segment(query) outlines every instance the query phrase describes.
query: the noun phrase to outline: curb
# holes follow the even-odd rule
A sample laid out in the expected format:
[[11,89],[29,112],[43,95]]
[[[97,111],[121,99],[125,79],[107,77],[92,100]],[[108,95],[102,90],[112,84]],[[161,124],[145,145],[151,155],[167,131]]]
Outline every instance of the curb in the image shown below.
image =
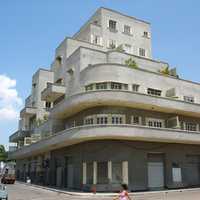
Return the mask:
[[[46,190],[59,193],[65,194],[73,196],[95,196],[93,195],[100,197],[114,197],[119,194],[117,193],[98,193],[94,194],[94,193],[83,192],[79,192],[67,191],[59,189],[48,187],[42,186],[40,185],[30,184],[22,182],[16,181],[16,183],[21,184],[27,186],[29,186]],[[200,190],[200,188],[192,188],[188,189],[181,189],[167,190],[155,191],[137,192],[132,192],[128,193],[132,196],[132,195],[136,197],[140,196],[144,196],[154,194],[158,194],[162,195],[170,193],[188,192],[191,192]]]

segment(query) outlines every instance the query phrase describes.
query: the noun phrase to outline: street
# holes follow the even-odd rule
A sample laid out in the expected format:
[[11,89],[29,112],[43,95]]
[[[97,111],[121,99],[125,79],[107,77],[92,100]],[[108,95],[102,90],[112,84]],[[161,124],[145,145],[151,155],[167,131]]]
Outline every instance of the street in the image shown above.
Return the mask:
[[[38,188],[34,186],[30,186],[18,183],[14,184],[16,185],[7,185],[7,188],[9,196],[9,200],[57,200],[55,199],[62,200],[78,200],[85,199],[106,200],[110,200],[114,198],[112,197],[107,197],[100,195],[93,195],[85,196],[87,195],[78,196],[60,193],[40,188]],[[191,190],[175,191],[164,192],[160,192],[134,193],[134,199],[132,195],[132,199],[137,200],[191,200],[199,200],[200,194],[200,189],[195,189]]]

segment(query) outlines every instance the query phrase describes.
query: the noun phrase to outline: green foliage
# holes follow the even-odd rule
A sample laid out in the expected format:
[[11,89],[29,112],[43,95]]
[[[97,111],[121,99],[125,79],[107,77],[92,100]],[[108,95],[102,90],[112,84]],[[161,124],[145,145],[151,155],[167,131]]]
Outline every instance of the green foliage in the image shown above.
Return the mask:
[[47,121],[48,119],[48,115],[46,113],[43,117],[44,121]]
[[43,120],[39,118],[39,119],[36,120],[36,126],[40,127],[39,126],[43,123]]
[[137,64],[132,58],[128,58],[130,59],[125,60],[125,65],[126,65],[131,68],[136,69],[138,68]]
[[170,69],[169,66],[166,67],[161,70],[158,70],[158,72],[164,75],[171,76],[175,76],[173,77],[179,78],[179,77],[176,72],[176,68],[174,68]]
[[119,52],[124,52],[123,45],[122,44],[120,45],[114,49]]
[[168,66],[159,71],[161,73],[164,75],[170,75],[170,71]]
[[3,145],[0,145],[0,161],[6,161],[7,157],[7,151],[6,153],[5,149]]

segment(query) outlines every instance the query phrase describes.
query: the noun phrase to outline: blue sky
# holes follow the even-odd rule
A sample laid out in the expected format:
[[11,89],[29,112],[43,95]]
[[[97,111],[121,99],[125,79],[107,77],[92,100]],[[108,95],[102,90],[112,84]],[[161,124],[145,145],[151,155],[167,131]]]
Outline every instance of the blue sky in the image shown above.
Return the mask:
[[132,16],[151,22],[152,30],[152,39],[153,58],[169,62],[172,67],[177,67],[179,75],[183,78],[200,82],[200,58],[200,24],[200,14],[199,9],[200,5],[200,1],[196,0],[189,1],[175,0],[75,0],[71,1],[65,0],[1,0],[0,3],[0,143],[8,144],[8,137],[13,131],[17,129],[17,120],[16,116],[18,112],[23,106],[21,99],[24,101],[25,97],[29,95],[30,91],[32,74],[40,67],[48,67],[53,59],[55,49],[62,40],[67,36],[72,36],[80,27],[94,12],[100,6],[111,8]]

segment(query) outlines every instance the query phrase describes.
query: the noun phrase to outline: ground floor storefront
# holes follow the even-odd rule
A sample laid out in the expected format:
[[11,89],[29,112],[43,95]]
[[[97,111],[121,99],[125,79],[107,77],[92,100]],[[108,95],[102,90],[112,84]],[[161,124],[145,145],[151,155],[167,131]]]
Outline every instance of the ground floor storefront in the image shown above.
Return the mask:
[[130,191],[134,191],[157,190],[165,188],[169,189],[173,188],[192,187],[200,185],[200,146],[196,145],[174,144],[145,142],[110,140],[105,140],[101,141],[97,141],[87,142],[56,150],[32,157],[17,160],[16,173],[18,180],[25,181],[29,176],[33,183],[61,188],[65,188],[89,191],[93,190],[102,191],[118,191],[121,183],[127,183]]

